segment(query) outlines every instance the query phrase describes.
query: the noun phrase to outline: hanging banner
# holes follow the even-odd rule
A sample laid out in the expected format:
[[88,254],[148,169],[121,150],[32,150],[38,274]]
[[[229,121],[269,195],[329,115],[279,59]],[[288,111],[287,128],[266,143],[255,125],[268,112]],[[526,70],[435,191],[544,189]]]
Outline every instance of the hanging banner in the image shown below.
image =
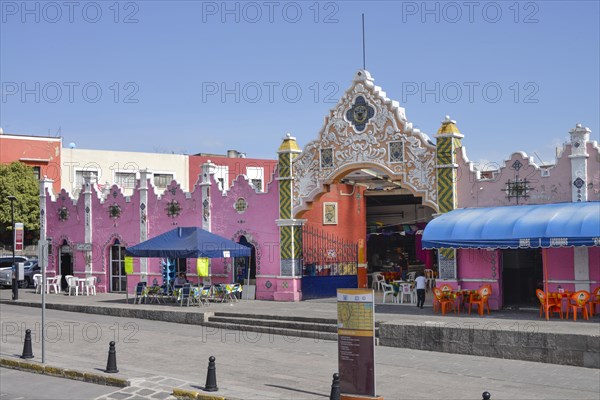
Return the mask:
[[197,261],[197,275],[201,277],[208,277],[209,258],[198,258]]
[[14,243],[14,247],[15,251],[20,253],[23,251],[24,231],[24,224],[22,223],[15,223]]
[[133,274],[133,257],[126,256],[124,264],[125,264],[125,273],[126,275],[130,275]]
[[370,289],[337,289],[338,334],[338,368],[340,380],[340,392],[354,395],[375,396],[375,335],[374,312],[374,292]]

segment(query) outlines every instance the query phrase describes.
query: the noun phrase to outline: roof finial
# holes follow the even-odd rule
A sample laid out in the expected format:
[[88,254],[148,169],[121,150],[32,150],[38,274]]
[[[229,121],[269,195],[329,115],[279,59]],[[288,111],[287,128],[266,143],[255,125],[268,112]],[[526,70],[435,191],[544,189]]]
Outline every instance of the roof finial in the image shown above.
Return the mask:
[[446,115],[444,121],[442,121],[443,126],[444,125],[449,124],[456,124],[456,121],[451,119],[449,115]]
[[364,16],[364,12],[362,15],[362,32],[363,50],[363,70],[366,70],[366,59],[365,40],[365,29]]

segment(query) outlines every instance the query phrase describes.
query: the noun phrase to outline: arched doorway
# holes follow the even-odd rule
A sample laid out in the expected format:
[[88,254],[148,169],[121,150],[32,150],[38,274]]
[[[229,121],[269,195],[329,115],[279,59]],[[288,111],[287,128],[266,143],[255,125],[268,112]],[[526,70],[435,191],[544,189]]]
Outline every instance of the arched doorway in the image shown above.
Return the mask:
[[122,246],[119,240],[115,239],[109,250],[110,278],[110,292],[121,293],[127,291],[127,278],[125,270],[125,246]]
[[68,244],[67,240],[63,240],[63,241],[60,247],[59,258],[59,275],[61,275],[61,280],[60,284],[62,289],[66,289],[68,287],[66,279],[66,275],[73,275],[74,271],[73,260],[73,252],[72,247]]
[[[386,183],[391,189],[399,188],[405,190],[407,195],[420,199],[420,205],[437,213],[436,147],[429,137],[416,128],[406,118],[404,110],[398,103],[387,98],[384,92],[376,86],[368,71],[360,70],[354,76],[353,83],[326,117],[317,139],[310,142],[301,150],[293,137],[289,134],[280,146],[278,168],[279,173],[280,217],[277,222],[280,229],[281,269],[281,282],[275,295],[276,299],[297,299],[293,295],[300,286],[299,279],[306,270],[303,259],[302,233],[305,213],[321,204],[323,196],[330,192],[330,188],[341,183],[352,185],[361,184],[360,180],[376,179]],[[366,264],[364,246],[361,252],[361,244],[366,236],[366,229],[363,238],[357,241],[358,253],[358,284],[363,288],[366,284]],[[335,204],[323,213],[334,215],[336,208]]]
[[238,257],[235,261],[236,265],[235,272],[235,279],[236,283],[254,285],[256,284],[256,250],[255,246],[248,241],[245,236],[241,235],[239,239],[238,243],[251,248],[251,257]]

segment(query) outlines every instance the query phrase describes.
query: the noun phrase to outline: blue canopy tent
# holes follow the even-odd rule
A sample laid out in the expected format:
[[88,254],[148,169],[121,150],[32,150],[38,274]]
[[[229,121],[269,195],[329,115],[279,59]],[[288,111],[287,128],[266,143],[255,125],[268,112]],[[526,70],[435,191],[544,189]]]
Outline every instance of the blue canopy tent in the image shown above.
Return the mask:
[[236,257],[246,257],[251,255],[251,249],[245,246],[197,227],[179,227],[155,237],[128,248],[126,248],[126,255],[136,257],[190,258],[213,258]]
[[424,249],[439,248],[513,249],[526,248],[542,248],[542,258],[546,294],[548,291],[547,248],[582,246],[600,246],[600,202],[574,202],[566,203],[461,209],[453,210],[438,217],[427,224],[423,234],[422,245]]
[[152,257],[172,259],[181,258],[214,258],[247,257],[251,256],[251,248],[232,241],[197,227],[179,227],[133,246],[126,248],[125,252],[127,256],[138,257]]

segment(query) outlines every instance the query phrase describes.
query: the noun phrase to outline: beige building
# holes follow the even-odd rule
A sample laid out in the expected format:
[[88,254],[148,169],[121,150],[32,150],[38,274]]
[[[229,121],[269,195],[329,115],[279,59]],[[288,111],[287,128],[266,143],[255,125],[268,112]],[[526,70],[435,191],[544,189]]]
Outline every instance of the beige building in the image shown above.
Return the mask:
[[74,196],[78,196],[85,178],[89,177],[92,183],[96,183],[101,191],[106,185],[119,184],[125,196],[131,195],[136,185],[136,180],[140,178],[140,170],[146,170],[150,171],[151,181],[157,193],[161,193],[172,180],[176,180],[184,191],[189,191],[189,159],[188,155],[115,151],[103,150],[78,149],[73,147],[63,148],[62,157],[61,179],[63,188],[70,192]]

